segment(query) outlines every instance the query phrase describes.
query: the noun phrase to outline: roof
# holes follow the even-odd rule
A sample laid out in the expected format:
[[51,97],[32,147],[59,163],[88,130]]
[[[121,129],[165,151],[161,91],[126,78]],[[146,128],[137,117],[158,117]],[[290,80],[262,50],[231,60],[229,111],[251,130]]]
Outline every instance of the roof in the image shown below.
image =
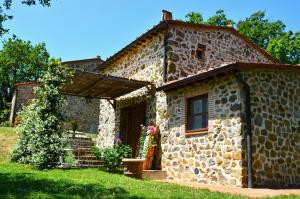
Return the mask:
[[207,25],[201,24],[197,24],[186,22],[175,20],[165,20],[167,21],[162,21],[158,24],[143,34],[135,40],[107,59],[102,63],[100,69],[102,69],[117,59],[123,56],[133,49],[134,48],[144,43],[149,39],[156,35],[162,30],[163,30],[170,25],[174,25],[188,27],[196,28],[200,29],[213,30],[226,31],[231,33],[243,40],[246,43],[258,51],[263,55],[270,61],[274,63],[280,63],[276,60],[264,50],[259,47],[251,41],[242,35],[236,30],[232,27],[218,26]]
[[101,63],[104,61],[99,57],[95,58],[90,58],[88,59],[74,60],[61,62],[64,64],[75,64],[82,63],[97,62]]
[[105,99],[114,99],[118,97],[126,94],[151,84],[148,82],[135,80],[113,76],[105,75],[98,73],[76,70],[73,79],[73,83],[69,84],[62,89],[61,94],[78,96],[81,97],[85,97]]
[[159,91],[163,91],[167,92],[178,89],[182,87],[206,80],[212,78],[218,77],[219,76],[223,76],[228,73],[232,74],[245,69],[263,69],[280,70],[295,71],[299,71],[300,73],[300,65],[278,64],[272,64],[256,63],[234,62],[235,63],[230,63],[222,66],[218,68],[211,70],[195,75],[179,80],[169,83],[157,88],[156,90]]
[[36,81],[31,81],[29,82],[25,82],[17,83],[14,85],[16,88],[24,86],[32,86],[40,84]]

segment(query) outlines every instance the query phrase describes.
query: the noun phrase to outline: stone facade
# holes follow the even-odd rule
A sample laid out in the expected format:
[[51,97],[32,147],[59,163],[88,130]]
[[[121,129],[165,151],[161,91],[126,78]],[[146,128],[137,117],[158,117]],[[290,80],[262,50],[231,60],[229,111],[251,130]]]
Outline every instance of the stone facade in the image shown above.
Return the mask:
[[68,65],[68,66],[73,68],[76,69],[85,71],[94,72],[99,68],[102,62],[101,58],[98,56],[97,58],[91,59],[80,60],[76,61],[71,61],[65,62],[63,63]]
[[93,99],[81,97],[66,95],[65,94],[66,102],[61,112],[67,122],[71,120],[76,121],[78,125],[78,129],[77,130],[81,132],[92,133],[97,133],[99,124],[99,116],[100,108],[99,103],[100,105],[99,99]]
[[[219,184],[237,186],[242,186],[243,161],[242,158],[242,139],[243,139],[241,115],[242,107],[242,100],[239,85],[233,77],[225,77],[217,80],[213,80],[180,89],[167,94],[168,112],[168,125],[167,130],[162,132],[162,147],[163,155],[162,168],[165,168],[169,177],[177,179],[213,184]],[[186,99],[203,94],[208,94],[208,114],[209,119],[208,124],[208,131],[197,135],[190,135],[186,134],[186,116],[187,104]]]
[[292,71],[276,71],[257,70],[253,71],[246,71],[242,73],[243,77],[251,87],[251,98],[252,130],[253,136],[252,140],[253,148],[253,164],[254,182],[256,186],[293,186],[300,185],[300,73]]
[[[242,39],[227,31],[215,30],[211,30],[179,26],[173,26],[170,30],[168,36],[168,80],[171,81],[179,79],[196,74],[219,67],[224,63],[237,62],[270,63],[272,62],[255,49],[247,44]],[[196,51],[200,46],[205,46],[205,49],[203,59],[199,59],[196,55]]]
[[[101,100],[99,123],[98,146],[103,147],[113,146],[115,137],[120,134],[121,109],[143,101],[148,105],[146,105],[146,125],[160,125],[162,148],[162,169],[166,170],[169,178],[239,187],[247,185],[247,175],[245,129],[245,95],[241,85],[235,76],[226,75],[176,90],[168,93],[143,88],[116,99],[114,106],[113,101]],[[140,45],[133,48],[127,53],[106,65],[102,72],[106,74],[150,82],[157,87],[173,81],[217,68],[232,62],[273,63],[269,58],[239,37],[229,31],[215,30],[207,28],[195,28],[188,26],[170,25],[167,33],[166,46],[167,79],[164,83],[164,40],[162,32],[145,41]],[[294,111],[285,108],[291,105],[292,101],[286,101],[293,99],[298,105],[298,98],[295,94],[299,89],[297,80],[291,82],[290,78],[299,79],[288,73],[278,73],[270,72],[242,72],[238,74],[250,85],[251,91],[252,118],[253,140],[253,159],[254,183],[258,186],[274,185],[279,183],[284,186],[299,184],[299,145],[298,124],[299,111],[297,106],[293,105]],[[200,95],[208,92],[209,104],[209,111],[208,132],[187,137],[185,130],[186,99],[190,97]],[[196,51],[199,46],[205,48],[203,59],[199,60],[196,55]],[[286,91],[283,85],[290,86],[290,90]],[[264,82],[273,78],[274,76],[274,81]],[[276,162],[284,164],[275,166]],[[274,82],[274,88],[269,89]],[[276,81],[285,82],[275,84]],[[281,119],[276,123],[277,117]],[[291,121],[293,114],[295,119]]]
[[[163,60],[163,34],[159,34],[151,40],[146,42],[141,46],[136,48],[132,53],[118,60],[111,65],[105,68],[102,72],[106,74],[139,80],[152,82],[156,86],[162,85],[163,81],[163,70],[162,66]],[[119,128],[120,126],[120,113],[122,108],[145,101],[146,103],[146,125],[151,125],[155,124],[156,110],[156,97],[152,90],[151,92],[145,88],[143,88],[116,99],[116,107],[115,111],[113,107],[107,100],[100,100],[100,118],[99,133],[97,139],[99,147],[113,146],[114,137],[120,134]]]
[[22,108],[23,105],[27,104],[30,100],[34,98],[33,88],[38,84],[34,82],[29,82],[27,83],[21,83],[16,85],[15,90],[12,101],[11,111],[10,116],[10,122],[13,124],[18,113]]

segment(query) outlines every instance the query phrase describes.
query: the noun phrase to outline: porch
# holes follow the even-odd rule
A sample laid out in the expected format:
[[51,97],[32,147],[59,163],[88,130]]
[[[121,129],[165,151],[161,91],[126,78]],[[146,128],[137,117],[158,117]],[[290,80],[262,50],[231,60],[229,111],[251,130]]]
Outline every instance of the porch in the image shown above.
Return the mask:
[[[98,142],[97,144],[105,147],[113,145],[117,137],[123,142],[121,143],[131,146],[132,150],[132,157],[137,157],[139,140],[141,133],[141,125],[145,126],[149,124],[147,113],[149,99],[142,99],[150,97],[144,93],[142,97],[138,94],[136,97],[132,97],[132,99],[140,98],[136,101],[134,100],[128,103],[124,104],[124,100],[119,99],[133,92],[137,93],[141,90],[143,90],[147,93],[151,93],[153,89],[153,85],[149,82],[135,80],[89,72],[81,71],[77,70],[73,79],[73,83],[65,87],[61,92],[62,94],[71,95],[89,98],[96,98],[100,100],[100,127],[102,134],[108,134],[107,137],[110,136],[110,140],[104,140],[106,146]],[[144,172],[145,178],[153,178],[157,179],[157,176],[162,176],[161,172],[153,171],[148,172]],[[160,163],[150,168],[152,169],[161,169]],[[105,125],[106,127],[101,128],[101,124]],[[101,117],[105,118],[101,122]],[[163,178],[165,178],[165,174],[163,174]],[[109,120],[112,124],[110,125]]]

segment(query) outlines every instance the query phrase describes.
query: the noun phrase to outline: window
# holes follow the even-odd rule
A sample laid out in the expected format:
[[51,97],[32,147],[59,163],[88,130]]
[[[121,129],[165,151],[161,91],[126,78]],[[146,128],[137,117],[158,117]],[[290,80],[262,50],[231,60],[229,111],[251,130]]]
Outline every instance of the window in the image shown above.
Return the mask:
[[206,46],[201,44],[198,44],[198,47],[196,51],[196,55],[199,60],[204,60],[205,50],[206,50]]
[[208,95],[206,94],[204,95],[203,95],[187,99],[187,114],[186,129],[187,133],[192,132],[203,131],[207,130],[208,124]]
[[196,55],[199,60],[203,60],[204,58],[204,49],[197,49],[196,51]]

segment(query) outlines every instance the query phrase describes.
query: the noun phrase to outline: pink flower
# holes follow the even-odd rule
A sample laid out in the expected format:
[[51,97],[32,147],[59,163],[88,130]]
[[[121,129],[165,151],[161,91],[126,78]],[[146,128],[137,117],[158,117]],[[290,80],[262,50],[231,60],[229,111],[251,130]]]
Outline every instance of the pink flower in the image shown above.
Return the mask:
[[156,128],[153,126],[149,126],[148,129],[149,132],[150,130],[150,133],[155,133],[156,132]]

